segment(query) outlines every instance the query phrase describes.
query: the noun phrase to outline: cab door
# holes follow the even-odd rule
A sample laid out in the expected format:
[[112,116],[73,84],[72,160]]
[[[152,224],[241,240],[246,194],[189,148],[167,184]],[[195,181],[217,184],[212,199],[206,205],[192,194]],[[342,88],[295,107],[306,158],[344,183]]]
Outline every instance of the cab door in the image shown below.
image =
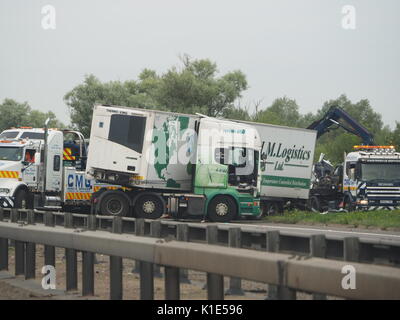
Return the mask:
[[34,149],[26,149],[24,154],[24,158],[22,169],[21,168],[22,174],[22,180],[26,183],[28,187],[37,188],[38,186],[38,167],[35,163],[35,158],[36,150]]
[[48,143],[47,158],[46,160],[47,164],[46,173],[46,191],[57,192],[61,190],[62,186],[62,175],[63,165],[62,161],[63,157],[63,133],[60,131],[49,131]]

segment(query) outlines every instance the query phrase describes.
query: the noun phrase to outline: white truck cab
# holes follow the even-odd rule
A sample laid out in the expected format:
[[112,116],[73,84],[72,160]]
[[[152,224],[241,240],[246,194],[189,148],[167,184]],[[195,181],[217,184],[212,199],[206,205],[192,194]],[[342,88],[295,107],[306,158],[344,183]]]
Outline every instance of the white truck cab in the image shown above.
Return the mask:
[[343,169],[343,184],[344,204],[347,209],[362,209],[366,210],[387,209],[395,209],[400,207],[400,153],[395,150],[393,146],[354,146],[355,151],[345,155],[345,159]]
[[[69,201],[89,201],[90,197],[80,195],[81,193],[76,190],[78,185],[91,191],[91,184],[84,180],[84,172],[79,173],[76,169],[76,161],[84,158],[85,149],[83,136],[78,132],[66,130],[48,129],[47,140],[47,148],[45,148],[45,129],[37,128],[22,127],[5,130],[0,135],[0,206],[4,208],[34,208],[34,195],[50,198],[55,206],[60,207]],[[78,137],[77,142],[71,141],[65,141],[65,136],[68,132]]]

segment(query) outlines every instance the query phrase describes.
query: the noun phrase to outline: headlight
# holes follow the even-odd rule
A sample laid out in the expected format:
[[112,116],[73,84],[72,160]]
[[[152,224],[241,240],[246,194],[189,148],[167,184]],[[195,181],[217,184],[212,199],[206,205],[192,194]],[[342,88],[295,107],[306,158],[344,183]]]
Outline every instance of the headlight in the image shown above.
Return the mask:
[[362,205],[368,205],[368,200],[361,200],[358,202]]
[[6,188],[0,188],[0,193],[8,194],[10,191],[10,189]]

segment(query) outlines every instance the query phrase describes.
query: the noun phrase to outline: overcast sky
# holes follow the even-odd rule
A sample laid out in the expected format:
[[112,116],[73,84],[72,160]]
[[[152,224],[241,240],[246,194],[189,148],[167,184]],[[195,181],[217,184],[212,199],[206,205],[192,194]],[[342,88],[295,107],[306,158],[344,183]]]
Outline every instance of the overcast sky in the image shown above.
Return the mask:
[[[143,68],[151,68],[160,73],[179,63],[179,55],[188,54],[194,58],[208,58],[216,62],[221,73],[238,69],[246,73],[250,88],[243,94],[242,105],[249,105],[260,100],[265,108],[277,97],[287,96],[296,99],[302,113],[318,110],[326,100],[336,98],[344,92],[353,102],[365,98],[369,99],[373,107],[382,114],[384,122],[393,126],[400,118],[400,0],[394,0],[223,0],[50,0],[0,0],[0,102],[6,97],[28,102],[34,108],[43,111],[53,110],[63,122],[69,123],[69,113],[63,101],[64,94],[82,81],[85,74],[94,74],[103,81],[135,79]],[[56,9],[56,30],[42,28],[42,7],[49,4]],[[355,29],[344,29],[342,8],[346,5],[354,5],[356,16]]]

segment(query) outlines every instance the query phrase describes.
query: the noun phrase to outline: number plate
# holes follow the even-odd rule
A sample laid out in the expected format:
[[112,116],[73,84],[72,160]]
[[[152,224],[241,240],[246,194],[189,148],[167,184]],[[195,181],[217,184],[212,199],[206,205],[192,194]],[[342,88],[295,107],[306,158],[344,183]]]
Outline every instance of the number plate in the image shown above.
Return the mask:
[[383,204],[392,204],[393,202],[393,200],[380,200],[380,203]]

